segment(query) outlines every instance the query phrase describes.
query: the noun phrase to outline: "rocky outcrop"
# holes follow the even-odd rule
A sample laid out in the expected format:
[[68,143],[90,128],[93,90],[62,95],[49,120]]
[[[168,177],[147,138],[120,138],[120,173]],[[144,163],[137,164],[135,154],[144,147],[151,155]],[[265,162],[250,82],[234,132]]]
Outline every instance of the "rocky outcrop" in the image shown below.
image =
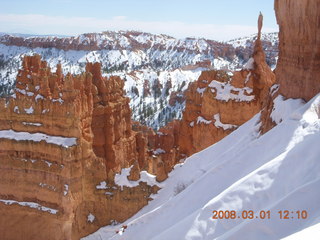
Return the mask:
[[[94,231],[104,225],[123,221],[135,213],[148,202],[150,194],[156,192],[158,188],[154,181],[150,183],[139,182],[140,170],[145,169],[147,158],[141,158],[146,148],[146,142],[141,136],[132,131],[128,99],[123,96],[123,81],[118,78],[105,79],[101,75],[99,64],[87,64],[87,72],[76,76],[69,74],[64,77],[59,64],[55,73],[37,56],[23,58],[23,69],[18,72],[15,93],[9,98],[0,100],[0,225],[1,239],[42,239],[77,239]],[[127,183],[127,176],[134,182]],[[126,172],[120,169],[127,168]]]
[[320,91],[320,20],[320,2],[316,0],[303,0],[299,1],[283,0],[275,0],[275,8],[276,16],[280,31],[279,34],[279,58],[276,70],[277,81],[280,85],[279,93],[287,98],[302,98],[307,102]]
[[123,90],[124,84],[123,80],[118,77],[110,77],[107,82],[101,75],[101,68],[99,63],[88,63],[86,67],[86,71],[92,73],[93,83],[93,106],[92,121],[93,143],[93,150],[96,155],[106,160],[107,171],[111,170],[110,177],[113,178],[113,172],[119,172],[122,168],[130,166],[133,163],[138,159],[136,148],[136,137],[134,132],[132,132],[131,111],[129,107],[129,99],[124,96],[124,92]]
[[261,118],[262,122],[261,132],[265,133],[277,124],[272,120],[271,115],[274,108],[274,99],[281,94],[285,98],[301,98],[307,101],[316,95],[320,90],[320,33],[319,29],[320,5],[319,1],[313,0],[292,1],[288,0],[275,0],[275,7],[276,17],[280,28],[279,37],[279,60],[275,71],[276,77],[276,82],[266,99]]
[[[167,126],[160,129],[156,136],[156,145],[154,147],[156,155],[161,158],[165,171],[169,172],[177,161],[198,152],[211,145],[219,141],[250,119],[262,109],[267,103],[267,97],[269,94],[270,88],[275,82],[275,75],[266,63],[260,35],[262,26],[262,15],[260,15],[258,22],[258,30],[259,34],[255,44],[254,51],[250,59],[243,70],[233,72],[212,70],[202,72],[198,80],[190,84],[185,94],[186,102],[186,107],[181,121],[176,121]],[[171,161],[173,156],[176,161]]]

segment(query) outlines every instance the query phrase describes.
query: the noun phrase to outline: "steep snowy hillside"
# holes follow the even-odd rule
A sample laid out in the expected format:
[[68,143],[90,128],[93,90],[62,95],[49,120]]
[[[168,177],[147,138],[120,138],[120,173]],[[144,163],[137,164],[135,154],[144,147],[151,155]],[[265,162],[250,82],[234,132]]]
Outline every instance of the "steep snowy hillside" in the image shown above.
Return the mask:
[[127,95],[130,99],[130,106],[132,110],[132,118],[148,126],[151,126],[157,128],[164,126],[173,119],[180,119],[182,116],[182,112],[185,107],[185,98],[184,93],[187,89],[190,83],[196,81],[204,68],[197,68],[193,70],[186,70],[178,69],[171,71],[157,71],[159,72],[144,69],[140,71],[134,71],[130,73],[122,73],[118,74],[125,80],[125,87]]
[[[243,66],[247,61],[252,53],[253,48],[254,36],[247,39],[248,45],[237,46],[235,42],[223,43],[211,40],[194,38],[178,39],[164,35],[155,35],[147,33],[119,31],[121,32],[109,32],[85,34],[74,37],[28,37],[5,35],[0,36],[0,95],[8,95],[15,82],[17,71],[21,66],[21,59],[23,55],[40,54],[54,70],[57,63],[61,63],[63,72],[70,72],[77,75],[84,70],[85,62],[100,62],[105,75],[120,75],[126,79],[125,88],[131,100],[131,107],[134,111],[133,118],[154,128],[164,126],[167,122],[180,117],[185,105],[183,92],[190,82],[197,80],[201,70],[210,68],[234,70]],[[267,56],[267,62],[271,65],[275,64],[277,55],[276,46],[276,35],[265,34],[264,46]]]
[[[266,55],[266,61],[273,70],[276,66],[277,61],[278,57],[278,44],[279,40],[277,32],[275,33],[262,33],[261,38],[261,39],[263,46],[264,51]],[[252,51],[254,47],[254,43],[257,37],[257,35],[255,34],[250,36],[246,37],[239,38],[228,41],[227,43],[232,45],[236,50],[235,50],[238,55],[240,55],[239,57],[245,58],[252,53]]]
[[[151,203],[122,225],[108,226],[85,238],[87,240],[114,239],[139,240],[164,239],[245,239],[260,240],[281,239],[307,227],[320,222],[320,211],[319,207],[320,197],[319,187],[320,183],[320,150],[319,146],[320,136],[320,93],[305,105],[302,100],[284,99],[280,95],[276,99],[272,117],[281,123],[265,134],[261,136],[259,132],[260,125],[259,114],[218,143],[188,158],[184,163],[177,165],[166,181],[162,183],[162,188]],[[214,211],[235,211],[232,219],[213,219]]]

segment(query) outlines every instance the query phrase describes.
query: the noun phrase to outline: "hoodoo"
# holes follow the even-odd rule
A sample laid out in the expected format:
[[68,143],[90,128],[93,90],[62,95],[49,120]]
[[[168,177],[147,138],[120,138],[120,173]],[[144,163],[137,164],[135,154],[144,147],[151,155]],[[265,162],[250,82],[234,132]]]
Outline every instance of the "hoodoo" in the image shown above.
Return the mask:
[[[140,182],[140,171],[149,166],[146,157],[144,162],[138,161],[139,157],[146,150],[146,143],[141,136],[131,130],[131,111],[128,104],[128,98],[123,96],[123,81],[119,78],[102,78],[99,64],[87,64],[87,72],[76,76],[69,74],[64,77],[58,64],[56,72],[52,73],[46,62],[42,61],[39,55],[30,57],[26,56],[23,60],[23,69],[18,72],[15,94],[6,99],[0,99],[0,239],[27,239],[39,240],[48,239],[78,239],[96,230],[103,225],[124,221],[135,213],[148,202],[150,194],[156,192],[158,188],[153,176],[144,172]],[[137,180],[129,183],[127,179],[130,175],[130,166],[132,166],[131,180]],[[121,172],[121,168],[128,168],[127,172]]]

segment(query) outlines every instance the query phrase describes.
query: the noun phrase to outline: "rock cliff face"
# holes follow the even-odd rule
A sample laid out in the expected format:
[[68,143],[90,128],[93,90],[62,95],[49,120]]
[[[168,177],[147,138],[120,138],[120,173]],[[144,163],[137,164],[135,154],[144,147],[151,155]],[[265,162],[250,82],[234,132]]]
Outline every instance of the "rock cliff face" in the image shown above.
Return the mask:
[[130,111],[127,98],[123,97],[123,81],[117,78],[106,79],[101,77],[99,64],[89,64],[85,73],[76,76],[72,75],[63,76],[60,65],[53,74],[47,64],[37,56],[25,57],[23,61],[23,69],[19,71],[14,95],[6,99],[0,99],[0,239],[77,239],[94,231],[103,225],[123,221],[132,215],[148,202],[150,194],[156,191],[155,181],[148,183],[136,181],[132,187],[126,187],[127,175],[120,174],[120,169],[133,166],[129,179],[139,180],[141,167],[145,165],[148,158],[137,161],[146,149],[146,142],[142,137],[131,130]]
[[302,98],[307,102],[320,91],[320,6],[320,2],[316,0],[303,0],[299,1],[283,0],[275,0],[275,9],[277,21],[280,29],[279,38],[279,59],[276,71],[277,81],[280,85],[279,93],[287,98]]
[[262,120],[262,133],[266,132],[276,125],[271,116],[274,109],[274,99],[280,95],[286,98],[301,98],[308,101],[320,91],[320,32],[319,28],[320,24],[320,2],[316,0],[304,0],[300,1],[280,0],[275,0],[275,11],[280,30],[279,35],[279,60],[275,71],[276,77],[276,83],[267,97],[263,109],[261,118]]
[[130,166],[137,159],[136,142],[136,137],[134,132],[132,132],[131,113],[129,106],[129,99],[124,96],[124,92],[123,90],[124,84],[123,80],[118,77],[110,77],[107,82],[101,75],[101,68],[99,63],[88,63],[86,67],[86,71],[92,73],[93,83],[94,83],[93,92],[93,108],[92,121],[93,143],[93,149],[97,157],[105,158],[107,170],[112,170],[118,173],[122,168]]

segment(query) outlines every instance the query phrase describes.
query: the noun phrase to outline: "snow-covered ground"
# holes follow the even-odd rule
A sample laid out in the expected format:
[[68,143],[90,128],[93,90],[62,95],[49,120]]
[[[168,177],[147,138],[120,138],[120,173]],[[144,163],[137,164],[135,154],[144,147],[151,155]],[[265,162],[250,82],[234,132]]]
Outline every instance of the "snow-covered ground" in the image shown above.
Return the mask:
[[317,224],[316,224],[303,230],[293,234],[283,239],[284,240],[319,240],[320,236],[320,223],[319,223]]
[[[320,222],[320,150],[319,146],[320,138],[320,93],[306,104],[299,102],[278,98],[276,107],[281,106],[282,111],[275,111],[274,118],[283,120],[278,125],[264,135],[260,135],[260,113],[219,142],[204,150],[190,157],[183,163],[175,166],[168,179],[162,183],[163,187],[150,203],[135,215],[124,223],[128,228],[121,228],[122,224],[114,226],[108,226],[85,238],[85,240],[111,239],[142,240],[159,240],[172,239],[183,240],[210,239],[264,240],[281,239]],[[212,219],[214,210],[223,211],[236,211],[236,219]],[[270,219],[260,219],[260,211],[270,211]],[[279,211],[289,210],[288,219],[281,219]],[[299,219],[297,211],[306,211],[308,217]],[[245,219],[245,211],[253,211],[253,219]],[[316,239],[320,239],[318,224],[313,233],[318,234]],[[310,239],[304,238],[289,238],[290,239]],[[287,109],[292,111],[283,111]]]
[[[239,38],[233,39],[226,42],[234,46],[235,48],[240,47],[244,47],[244,48],[252,44],[253,41],[257,38],[257,34],[252,34],[254,35]],[[272,33],[262,33],[261,40],[264,41],[269,41],[272,45],[276,45],[278,42],[278,33],[276,32]]]

